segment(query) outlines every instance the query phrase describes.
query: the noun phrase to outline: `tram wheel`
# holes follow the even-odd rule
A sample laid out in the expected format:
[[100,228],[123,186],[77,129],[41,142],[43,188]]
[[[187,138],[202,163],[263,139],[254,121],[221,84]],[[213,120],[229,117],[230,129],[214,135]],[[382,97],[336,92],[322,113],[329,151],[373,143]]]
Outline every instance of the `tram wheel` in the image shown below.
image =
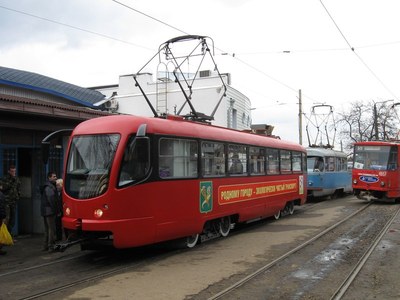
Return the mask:
[[221,235],[221,236],[225,237],[229,235],[231,226],[231,220],[229,216],[228,216],[220,219],[219,226],[219,232]]
[[288,206],[288,211],[290,215],[293,215],[294,211],[294,205],[293,201],[291,201],[287,204]]
[[278,220],[279,219],[281,215],[281,211],[280,210],[275,214],[274,215],[275,220]]
[[199,236],[200,236],[199,234],[195,234],[191,236],[188,236],[186,239],[186,246],[187,248],[191,248],[195,247],[199,240]]
[[340,196],[340,191],[339,190],[335,190],[335,191],[330,197],[331,200],[334,200],[339,198]]

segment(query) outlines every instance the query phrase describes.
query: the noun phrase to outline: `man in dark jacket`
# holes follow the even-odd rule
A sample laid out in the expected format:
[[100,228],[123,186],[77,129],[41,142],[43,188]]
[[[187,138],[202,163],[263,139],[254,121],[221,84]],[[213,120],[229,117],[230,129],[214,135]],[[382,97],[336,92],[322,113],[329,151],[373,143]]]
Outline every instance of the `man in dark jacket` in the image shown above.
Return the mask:
[[58,193],[56,187],[56,182],[57,178],[56,173],[51,171],[47,176],[47,180],[43,188],[41,202],[41,216],[43,217],[45,229],[45,238],[44,242],[43,251],[54,252],[54,247],[56,236],[56,225],[55,220],[58,213],[57,205],[58,199]]
[[[2,189],[3,187],[1,181],[0,184],[0,226],[5,222],[6,214],[6,206],[5,197],[3,193],[2,194]],[[5,255],[7,252],[3,250],[2,251],[2,246],[0,243],[0,255]]]

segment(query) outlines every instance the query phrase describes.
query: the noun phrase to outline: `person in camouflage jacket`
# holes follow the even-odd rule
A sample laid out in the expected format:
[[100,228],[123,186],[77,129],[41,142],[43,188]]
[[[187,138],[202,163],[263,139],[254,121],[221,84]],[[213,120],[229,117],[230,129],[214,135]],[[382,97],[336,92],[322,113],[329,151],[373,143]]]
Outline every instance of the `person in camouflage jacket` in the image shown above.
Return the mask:
[[10,165],[7,176],[2,180],[3,192],[5,196],[6,202],[6,215],[7,213],[5,224],[6,222],[8,230],[11,234],[14,227],[16,218],[16,207],[18,202],[20,198],[20,192],[21,184],[20,180],[16,175],[16,168],[14,165]]
[[[2,192],[2,184],[0,181],[0,226],[2,225],[6,217],[6,210],[5,197]],[[0,255],[5,255],[7,252],[3,250],[2,249],[3,245],[1,243],[0,245]]]

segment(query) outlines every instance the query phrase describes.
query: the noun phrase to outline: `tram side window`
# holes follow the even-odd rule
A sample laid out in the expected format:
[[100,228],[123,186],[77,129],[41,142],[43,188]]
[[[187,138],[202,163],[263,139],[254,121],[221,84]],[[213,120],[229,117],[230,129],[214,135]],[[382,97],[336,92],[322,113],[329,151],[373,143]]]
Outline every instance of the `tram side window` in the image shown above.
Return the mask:
[[335,157],[326,157],[326,161],[325,170],[328,172],[334,172],[335,170]]
[[337,166],[336,170],[340,172],[346,172],[347,170],[347,159],[343,157],[337,157]]
[[340,162],[341,158],[340,157],[336,157],[335,160],[335,170],[339,172],[341,171],[341,166]]
[[302,172],[306,171],[307,169],[307,155],[304,153],[302,153]]
[[398,155],[397,146],[392,146],[394,147],[391,147],[389,155],[388,165],[387,169],[390,170],[396,170],[397,168],[397,159]]
[[261,175],[265,174],[265,151],[263,148],[255,147],[251,147],[249,148],[250,166],[250,171],[252,175]]
[[230,144],[229,146],[228,144],[228,156],[229,174],[234,175],[240,175],[247,174],[247,147],[242,145],[234,145]]
[[192,140],[173,138],[161,138],[159,141],[159,176],[162,178],[192,178],[197,177],[198,173],[197,166],[198,166],[197,159],[198,147],[196,141]]
[[324,161],[323,157],[319,156],[317,157],[315,157],[315,165],[313,171],[317,171],[322,172],[324,171]]
[[136,136],[131,136],[127,144],[122,161],[121,166],[119,178],[119,182],[118,186],[121,187],[135,182],[144,178],[150,169],[149,148],[144,144],[137,141]]
[[265,151],[267,151],[267,174],[279,174],[279,150],[277,149],[273,149],[269,148]]
[[212,142],[202,142],[201,146],[202,168],[202,176],[224,176],[226,172],[225,157],[225,148],[224,144],[220,143]]
[[301,172],[302,170],[302,156],[301,152],[292,151],[292,164],[293,172]]
[[291,160],[291,152],[286,150],[281,150],[280,153],[280,158],[281,172],[284,173],[291,173],[292,169]]

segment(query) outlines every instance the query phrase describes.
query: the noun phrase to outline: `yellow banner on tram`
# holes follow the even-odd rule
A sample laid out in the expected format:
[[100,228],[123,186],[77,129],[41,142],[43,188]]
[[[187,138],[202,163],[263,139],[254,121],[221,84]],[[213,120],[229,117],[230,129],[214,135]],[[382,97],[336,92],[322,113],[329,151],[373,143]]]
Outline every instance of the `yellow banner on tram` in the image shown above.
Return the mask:
[[272,181],[264,182],[243,184],[233,185],[225,185],[219,186],[218,191],[218,202],[220,205],[238,202],[251,200],[260,198],[265,197],[269,197],[282,194],[297,192],[299,188],[297,179],[291,179],[289,180]]

